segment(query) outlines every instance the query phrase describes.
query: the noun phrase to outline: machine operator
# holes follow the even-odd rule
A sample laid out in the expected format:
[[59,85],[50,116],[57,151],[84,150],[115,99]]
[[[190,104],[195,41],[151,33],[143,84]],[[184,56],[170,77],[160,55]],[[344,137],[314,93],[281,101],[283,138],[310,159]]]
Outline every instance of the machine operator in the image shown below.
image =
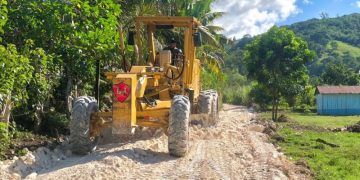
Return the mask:
[[173,37],[170,41],[168,46],[163,49],[164,50],[170,50],[171,52],[171,59],[172,57],[171,65],[177,64],[176,63],[178,56],[182,54],[182,50],[177,48],[177,43]]

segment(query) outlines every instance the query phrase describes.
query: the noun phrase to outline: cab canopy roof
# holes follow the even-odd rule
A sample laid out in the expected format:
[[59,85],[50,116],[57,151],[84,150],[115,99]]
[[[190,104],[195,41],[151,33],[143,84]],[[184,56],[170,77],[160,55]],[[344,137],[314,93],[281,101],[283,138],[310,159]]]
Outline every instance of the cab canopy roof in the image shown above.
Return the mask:
[[146,25],[171,25],[177,27],[183,27],[192,26],[190,25],[200,26],[201,24],[196,18],[192,17],[188,17],[170,16],[139,16],[134,18],[137,23],[142,23]]

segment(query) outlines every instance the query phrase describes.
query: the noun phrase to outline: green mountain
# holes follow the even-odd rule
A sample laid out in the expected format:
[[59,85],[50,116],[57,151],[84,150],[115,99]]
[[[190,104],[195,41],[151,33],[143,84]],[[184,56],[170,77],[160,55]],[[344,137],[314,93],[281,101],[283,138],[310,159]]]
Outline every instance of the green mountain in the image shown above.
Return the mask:
[[319,53],[318,51],[318,57],[310,64],[308,66],[310,73],[313,76],[317,76],[321,75],[324,70],[326,65],[330,63],[337,64],[343,64],[357,73],[360,68],[360,47],[354,46],[341,41],[334,40],[330,40],[328,44],[325,45],[323,50]]
[[305,39],[308,43],[310,48],[316,52],[317,56],[313,62],[308,65],[311,76],[319,76],[323,71],[327,63],[333,63],[337,64],[342,63],[346,66],[357,72],[360,68],[360,13],[354,13],[354,14],[333,18],[313,19],[288,26],[288,28],[293,30],[297,35]]
[[[327,49],[334,49],[334,51],[342,55],[344,55],[348,52],[351,56],[358,57],[360,57],[360,47],[355,46],[345,43],[341,41],[337,41],[335,40],[328,43]],[[334,44],[335,42],[336,44],[336,45]]]
[[360,13],[356,13],[352,14],[334,18],[312,19],[307,21],[296,23],[287,27],[291,29],[296,32],[297,35],[302,37],[307,40],[310,46],[319,52],[324,48],[323,46],[327,44],[332,40],[335,40],[347,43],[354,46],[360,47]]
[[[334,63],[336,64],[343,63],[354,71],[358,72],[360,69],[360,14],[357,13],[333,18],[313,19],[293,24],[287,27],[295,32],[297,36],[301,37],[307,41],[310,49],[315,51],[317,56],[314,61],[308,64],[308,68],[311,76],[318,76],[322,74],[325,68],[328,63]],[[236,52],[238,57],[245,45],[252,40],[247,36],[237,42],[230,50],[232,52]],[[228,62],[232,67],[235,65],[239,65],[240,72],[244,72],[242,63],[238,63]],[[232,61],[236,58],[233,57],[229,59]]]

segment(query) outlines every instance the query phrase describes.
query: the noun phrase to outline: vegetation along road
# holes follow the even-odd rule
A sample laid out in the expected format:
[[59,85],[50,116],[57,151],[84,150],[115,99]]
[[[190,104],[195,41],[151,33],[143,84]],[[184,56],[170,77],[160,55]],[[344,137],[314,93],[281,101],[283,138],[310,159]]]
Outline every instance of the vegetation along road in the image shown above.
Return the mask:
[[167,136],[158,131],[151,137],[145,132],[135,138],[130,138],[125,141],[102,145],[97,151],[85,156],[77,156],[69,154],[66,150],[66,143],[53,150],[41,148],[33,153],[29,153],[17,160],[9,160],[1,163],[1,176],[10,179],[20,179],[21,177],[29,179],[97,179],[106,178],[168,179],[178,178],[187,179],[213,178],[218,179],[308,179],[310,175],[309,171],[304,167],[291,164],[282,153],[278,152],[274,145],[268,142],[268,136],[263,133],[267,125],[256,120],[256,115],[242,106],[224,105],[224,109],[221,113],[219,122],[214,126],[209,127],[191,126],[190,144],[189,154],[183,158],[175,158],[168,155],[167,148]]

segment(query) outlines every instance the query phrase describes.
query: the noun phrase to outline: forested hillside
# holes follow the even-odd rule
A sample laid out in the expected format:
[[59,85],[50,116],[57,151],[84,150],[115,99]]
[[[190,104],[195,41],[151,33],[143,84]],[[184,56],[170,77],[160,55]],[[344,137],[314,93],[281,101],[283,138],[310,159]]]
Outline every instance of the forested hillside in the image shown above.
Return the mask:
[[[322,84],[337,85],[358,85],[360,81],[359,73],[360,67],[360,14],[354,14],[333,18],[324,17],[320,19],[313,19],[306,21],[293,24],[285,27],[295,32],[295,34],[305,40],[310,48],[315,54],[312,60],[306,64],[310,77],[309,83],[312,85],[312,90],[309,91],[309,96],[307,101],[313,103],[314,98],[311,93],[316,85]],[[248,71],[245,63],[243,59],[243,53],[246,46],[252,42],[254,38],[249,35],[245,35],[244,37],[234,42],[232,46],[227,48],[227,56],[225,60],[227,76],[230,83],[226,85],[224,92],[224,101],[239,104],[250,104],[254,102],[256,98],[264,100],[264,96],[260,96],[262,91],[257,92],[255,83],[247,79]],[[303,107],[307,105],[300,105]]]
[[321,19],[313,19],[288,26],[291,29],[299,36],[305,39],[308,43],[310,48],[316,52],[317,58],[309,66],[310,74],[313,76],[320,76],[324,70],[326,65],[330,63],[339,64],[343,64],[354,71],[358,71],[360,68],[360,14],[356,13],[354,14],[333,18],[324,17]]
[[293,24],[288,27],[295,31],[297,35],[302,37],[308,41],[310,47],[319,52],[324,48],[322,47],[330,42],[330,41],[335,40],[341,41],[347,43],[351,45],[360,47],[360,14],[356,13],[355,14],[347,15],[339,17],[332,18],[324,17],[321,19],[313,19],[306,21]]
[[[299,36],[306,40],[310,49],[316,53],[316,57],[312,62],[308,64],[309,71],[311,76],[316,77],[320,76],[324,72],[326,65],[331,63],[336,64],[343,64],[348,68],[352,69],[353,72],[360,70],[360,14],[357,13],[334,18],[325,17],[321,19],[312,19],[307,21],[296,23],[286,27],[292,30]],[[251,36],[246,36],[236,42],[229,50],[229,52],[233,52],[241,54],[241,52],[246,45],[251,40]],[[246,71],[240,61],[236,61],[233,59],[242,59],[240,58],[231,57],[227,63],[232,67],[236,66],[242,74],[246,74]]]

